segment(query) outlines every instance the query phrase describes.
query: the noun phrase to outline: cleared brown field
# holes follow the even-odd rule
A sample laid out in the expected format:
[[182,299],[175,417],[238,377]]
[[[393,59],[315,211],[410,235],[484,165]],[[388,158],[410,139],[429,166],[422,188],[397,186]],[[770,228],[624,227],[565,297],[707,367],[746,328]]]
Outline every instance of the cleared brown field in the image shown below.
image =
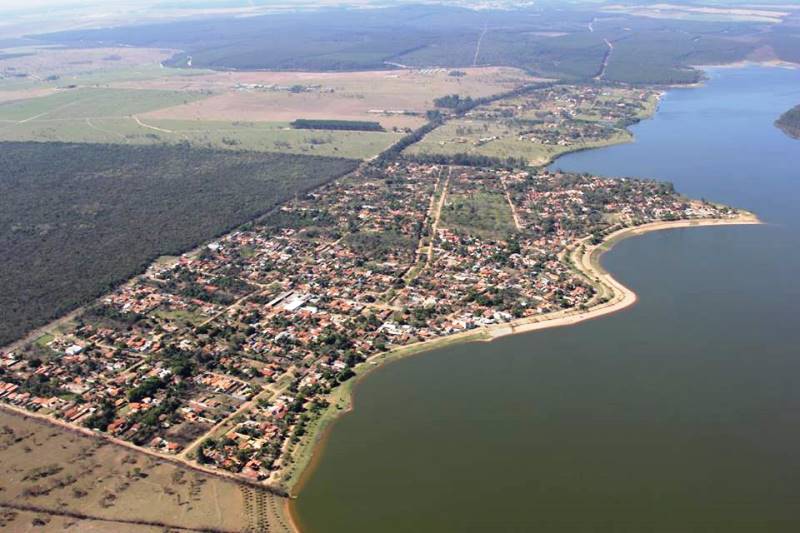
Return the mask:
[[46,96],[56,93],[56,89],[52,88],[42,88],[40,89],[5,91],[0,91],[0,103],[15,101]]
[[237,483],[164,462],[156,458],[62,429],[49,424],[0,411],[0,529],[11,531],[101,531],[138,532],[161,531],[179,528],[191,531],[262,531],[289,531],[287,520],[284,516],[285,500],[260,490],[242,486]]
[[[115,84],[115,87],[184,90],[207,90],[218,94],[202,101],[155,111],[142,116],[158,119],[286,122],[299,118],[379,121],[386,128],[416,127],[425,122],[424,113],[434,107],[433,99],[448,94],[477,97],[499,93],[536,80],[518,69],[492,67],[463,69],[466,75],[461,77],[449,76],[449,69],[405,70],[337,73],[245,72],[213,73],[191,77],[167,78]],[[289,92],[286,87],[301,86],[311,88],[305,92]],[[421,116],[402,115],[395,112],[415,113]]]

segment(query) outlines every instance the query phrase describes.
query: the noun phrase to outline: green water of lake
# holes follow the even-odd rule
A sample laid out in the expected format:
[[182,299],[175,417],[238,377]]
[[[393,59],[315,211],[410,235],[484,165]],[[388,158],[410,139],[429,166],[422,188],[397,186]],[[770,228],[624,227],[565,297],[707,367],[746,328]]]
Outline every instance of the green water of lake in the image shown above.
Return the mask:
[[637,143],[566,156],[554,166],[611,175],[646,176],[672,180],[682,192],[755,210],[769,225],[675,230],[624,241],[603,258],[606,267],[641,296],[638,305],[623,312],[579,325],[438,350],[381,368],[356,386],[356,409],[334,425],[318,463],[295,501],[295,512],[307,532],[426,532],[519,531],[554,532],[800,532],[800,264],[800,142],[789,139],[771,125],[781,112],[800,102],[800,71],[752,67],[714,70],[706,87],[671,91],[656,117],[635,127]]

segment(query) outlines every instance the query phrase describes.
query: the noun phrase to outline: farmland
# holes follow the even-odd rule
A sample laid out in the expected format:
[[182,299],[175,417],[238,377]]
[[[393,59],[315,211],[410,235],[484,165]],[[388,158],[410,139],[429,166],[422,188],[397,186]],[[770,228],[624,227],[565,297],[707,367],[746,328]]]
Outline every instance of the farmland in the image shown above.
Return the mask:
[[275,122],[170,120],[126,117],[110,118],[91,118],[56,121],[33,121],[4,128],[0,127],[0,141],[63,142],[138,145],[181,145],[186,143],[195,148],[235,151],[251,151],[364,159],[379,153],[401,137],[401,133],[389,132],[372,132],[297,130],[290,128],[289,123]]
[[326,120],[331,119],[377,121],[386,129],[416,127],[425,122],[424,113],[434,107],[433,99],[452,93],[477,98],[503,92],[536,80],[520,70],[505,68],[462,69],[463,76],[451,76],[449,69],[427,69],[333,73],[242,72],[207,74],[187,80],[182,78],[161,78],[135,83],[125,83],[118,86],[133,88],[169,90],[211,90],[216,94],[208,99],[151,113],[146,117],[167,119],[276,121],[287,122],[300,118]]
[[7,102],[0,106],[0,123],[5,127],[19,123],[82,120],[88,118],[108,118],[128,116],[170,106],[182,104],[202,98],[203,94],[196,92],[156,91],[81,88],[79,89],[64,89],[43,97]]
[[157,256],[184,251],[211,237],[254,218],[295,194],[352,170],[357,162],[349,159],[195,149],[185,146],[133,146],[88,144],[32,143],[5,143],[0,146],[0,240],[4,259],[0,280],[5,289],[0,297],[0,307],[4,308],[0,344],[10,342],[36,326],[53,319],[138,272]]
[[[152,50],[116,54],[120,49],[89,50],[86,61],[79,61],[64,50],[31,47],[25,57],[0,60],[0,71],[8,75],[0,81],[0,141],[68,142],[135,145],[182,144],[208,149],[272,152],[369,159],[395,143],[404,133],[425,123],[425,112],[433,107],[433,99],[453,92],[477,98],[507,91],[536,79],[518,70],[505,68],[464,69],[454,76],[446,69],[337,73],[214,72],[162,68],[153,61],[164,56]],[[289,125],[295,120],[377,122],[385,130],[363,131],[332,130],[328,128],[296,130]],[[72,71],[63,66],[61,61],[81,63]],[[115,68],[102,68],[110,60]]]

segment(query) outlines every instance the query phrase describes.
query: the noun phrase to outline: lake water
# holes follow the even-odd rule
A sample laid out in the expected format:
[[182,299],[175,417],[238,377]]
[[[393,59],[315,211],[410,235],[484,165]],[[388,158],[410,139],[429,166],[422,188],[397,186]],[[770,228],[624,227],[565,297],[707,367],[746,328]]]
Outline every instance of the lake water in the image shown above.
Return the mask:
[[458,532],[517,531],[562,532],[800,532],[800,214],[800,142],[788,138],[771,125],[779,114],[800,102],[800,71],[758,67],[714,70],[706,87],[670,91],[655,117],[634,127],[636,143],[566,156],[554,165],[565,169],[621,176],[644,176],[671,180],[682,193],[751,209],[769,224],[761,226],[690,229],[656,233],[622,242],[603,258],[606,267],[641,296],[636,306],[617,314],[574,326],[438,350],[381,368],[356,386],[356,410],[335,423],[317,465],[294,505],[302,526],[308,532]]

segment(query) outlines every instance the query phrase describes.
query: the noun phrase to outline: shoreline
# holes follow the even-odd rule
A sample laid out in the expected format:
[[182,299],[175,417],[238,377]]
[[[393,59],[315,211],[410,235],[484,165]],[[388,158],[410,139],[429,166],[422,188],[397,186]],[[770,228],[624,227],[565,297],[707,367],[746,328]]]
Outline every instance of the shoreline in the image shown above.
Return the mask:
[[288,517],[295,532],[303,531],[293,502],[317,467],[334,422],[355,409],[355,386],[372,372],[386,367],[392,362],[432,351],[449,345],[466,342],[489,342],[503,337],[552,328],[569,326],[618,312],[634,305],[638,299],[636,293],[614,278],[600,263],[601,257],[618,243],[626,239],[658,231],[704,227],[763,224],[753,212],[741,211],[738,215],[730,218],[694,219],[654,222],[637,226],[620,228],[605,236],[601,242],[595,245],[586,246],[589,237],[582,239],[566,251],[568,260],[578,271],[598,288],[599,301],[585,310],[570,309],[465,331],[397,348],[373,357],[355,367],[356,376],[331,393],[330,405],[309,430],[306,439],[299,444],[293,454],[293,470],[283,479],[289,498],[286,503]]
[[754,66],[776,68],[783,68],[793,70],[800,69],[800,64],[793,62],[778,59],[760,60],[755,60],[746,59],[735,62],[717,64],[695,65],[690,67],[703,70],[714,69],[729,69],[744,68]]
[[654,118],[666,93],[664,90],[657,90],[653,96],[647,102],[645,110],[633,121],[627,124],[620,130],[620,134],[614,138],[607,139],[599,141],[570,146],[566,150],[550,154],[537,160],[529,161],[529,166],[540,168],[551,166],[564,156],[581,152],[634,143],[636,140],[634,133],[630,128],[643,122]]

